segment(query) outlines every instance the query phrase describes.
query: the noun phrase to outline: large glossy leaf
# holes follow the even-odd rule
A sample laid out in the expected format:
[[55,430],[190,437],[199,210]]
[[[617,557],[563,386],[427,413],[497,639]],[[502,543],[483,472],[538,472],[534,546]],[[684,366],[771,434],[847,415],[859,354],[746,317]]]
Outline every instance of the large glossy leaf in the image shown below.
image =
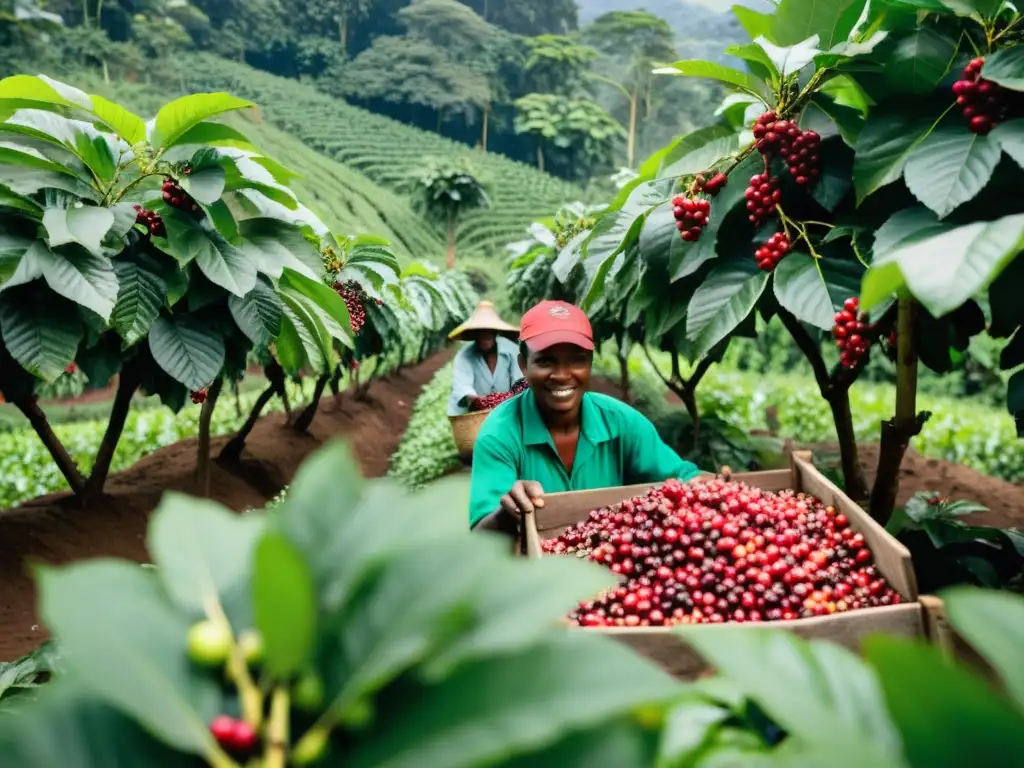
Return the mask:
[[927,94],[934,90],[944,78],[957,51],[957,41],[931,28],[921,28],[900,39],[885,64],[883,74],[888,88],[894,93],[904,93]]
[[750,74],[711,62],[700,60],[680,60],[669,66],[653,70],[655,74],[662,74],[711,79],[730,85],[757,96],[761,96],[765,88],[764,84],[757,78]]
[[686,336],[694,343],[696,357],[702,357],[727,336],[749,315],[766,287],[769,275],[758,268],[753,258],[738,258],[718,263],[695,293],[690,302],[686,325]]
[[982,72],[983,77],[1013,91],[1024,91],[1024,52],[1018,44],[1003,49],[987,57]]
[[72,246],[61,248],[59,252],[53,251],[40,244],[29,251],[37,263],[39,270],[49,286],[54,292],[96,313],[105,321],[110,317],[118,296],[118,280],[111,261],[105,256],[97,255],[79,247]]
[[348,346],[352,345],[353,334],[347,305],[338,293],[321,282],[310,278],[293,270],[285,268],[282,272],[278,288],[283,291],[291,291],[305,297],[319,309],[321,318],[331,335]]
[[953,226],[941,220],[930,210],[922,206],[917,206],[900,210],[892,216],[874,233],[873,254],[876,260],[883,258],[899,248],[906,246],[912,243],[950,230]]
[[219,233],[212,229],[204,232],[206,242],[198,251],[195,258],[197,264],[205,276],[213,283],[223,288],[236,296],[242,297],[252,290],[256,284],[257,268],[251,259],[241,250],[233,245]]
[[176,143],[183,145],[189,145],[228,146],[251,151],[257,151],[245,135],[231,126],[215,122],[202,122],[191,127],[181,135]]
[[967,17],[972,17],[978,20],[987,20],[995,17],[1004,4],[1003,0],[940,0],[942,5],[954,11],[959,15]]
[[167,304],[166,285],[163,276],[164,272],[156,262],[149,257],[141,254],[135,254],[130,257],[119,258],[113,262],[118,282],[118,294],[111,316],[111,322],[128,347],[143,339],[163,307]]
[[152,516],[147,536],[147,547],[169,596],[182,610],[195,618],[203,616],[209,606],[219,604],[222,596],[247,585],[251,570],[253,552],[262,527],[262,520],[255,516],[240,516],[212,501],[196,499],[168,491]]
[[282,315],[281,328],[275,344],[278,359],[286,371],[296,375],[306,365],[315,373],[319,374],[325,372],[332,359],[331,340],[327,330],[315,315],[311,315],[302,301],[286,294],[279,294],[282,304]]
[[714,125],[698,130],[686,135],[667,152],[657,173],[658,178],[674,178],[706,171],[739,148],[739,135],[732,129],[726,126]]
[[173,257],[180,265],[185,265],[196,259],[202,251],[213,248],[203,227],[197,221],[177,210],[161,204],[149,207],[159,213],[162,217],[167,238],[152,237],[152,242],[157,248]]
[[902,736],[906,758],[911,766],[1014,765],[1024,751],[1024,716],[1016,711],[983,680],[944,659],[936,648],[922,643],[880,636],[867,638],[863,646],[864,655],[877,671],[889,711]]
[[785,632],[751,627],[698,627],[677,630],[715,669],[739,687],[791,736],[812,745],[829,746],[838,752],[847,751],[860,756],[863,765],[871,765],[877,757],[883,760],[896,758],[900,752],[900,734],[887,715],[881,687],[873,671],[846,649],[824,641],[807,641]]
[[788,254],[775,269],[774,291],[779,304],[803,322],[823,330],[830,330],[834,324],[835,313],[847,298],[858,295],[864,268],[858,262],[833,259],[816,259],[805,253]]
[[181,178],[181,186],[187,192],[198,202],[205,205],[211,205],[219,200],[225,189],[225,170],[217,165],[200,169]]
[[[325,663],[328,670],[328,690],[333,700],[332,707],[341,716],[353,705],[372,696],[402,673],[423,661],[457,635],[460,628],[468,623],[468,615],[475,607],[476,586],[497,560],[507,556],[507,546],[496,540],[474,541],[471,536],[464,535],[446,541],[442,540],[421,551],[391,560],[387,568],[372,576],[363,588],[357,591],[346,609],[336,620],[343,629],[338,635],[338,643],[325,649]],[[441,570],[451,572],[451,577],[427,590],[422,587]]]
[[638,706],[663,700],[679,689],[676,683],[654,665],[612,639],[584,632],[563,632],[546,642],[505,657],[467,664],[436,685],[411,691],[389,715],[378,736],[361,742],[347,764],[353,768],[460,768],[493,763],[536,750],[567,731],[579,730],[623,714]]
[[136,768],[141,765],[169,768],[194,768],[196,757],[169,748],[155,739],[128,716],[92,695],[72,686],[68,680],[46,686],[37,702],[0,721],[0,763],[21,768],[52,768],[59,765],[63,768]]
[[988,136],[1000,146],[1002,150],[1014,160],[1020,167],[1024,169],[1024,119],[1017,119],[998,125]]
[[83,333],[81,322],[71,306],[63,301],[42,302],[40,295],[5,292],[0,297],[0,329],[4,343],[12,357],[28,372],[46,381],[55,381],[73,361]]
[[225,349],[224,340],[220,333],[192,315],[179,315],[170,317],[159,317],[152,325],[148,339],[150,350],[157,364],[174,379],[192,390],[199,390],[209,386],[220,373],[225,361]]
[[324,268],[316,248],[303,236],[300,227],[270,218],[258,217],[244,220],[239,223],[239,233],[242,238],[241,250],[255,262],[259,271],[275,279],[280,276],[284,268],[293,269],[311,278],[318,278]]
[[903,175],[904,167],[910,154],[932,131],[934,121],[921,114],[919,110],[909,111],[905,109],[887,109],[883,107],[872,112],[858,139],[854,161],[854,184],[859,204],[875,191],[896,181]]
[[773,41],[779,45],[788,46],[795,45],[817,35],[820,48],[827,50],[840,42],[845,41],[854,27],[864,7],[866,0],[819,0],[809,4],[800,0],[781,0],[775,13],[772,34]]
[[90,690],[140,721],[147,729],[172,746],[198,755],[209,752],[213,743],[206,724],[217,711],[221,696],[216,678],[194,668],[185,650],[189,621],[173,609],[154,574],[133,564],[102,559],[57,569],[46,568],[40,571],[41,607],[44,620],[64,648],[68,670],[87,685]]
[[101,254],[101,241],[114,223],[113,213],[106,208],[91,206],[66,208],[46,208],[43,217],[43,225],[47,232],[47,240],[51,248],[71,243],[78,243],[94,254]]
[[182,97],[165,105],[157,114],[151,141],[155,146],[171,147],[180,142],[182,137],[188,130],[212,117],[231,111],[253,107],[252,103],[225,93],[200,93]]
[[620,722],[602,723],[590,729],[569,734],[558,742],[535,753],[527,754],[501,763],[502,768],[649,768],[656,763],[656,739],[625,717]]
[[942,596],[950,622],[954,628],[997,672],[1003,685],[1020,710],[1024,713],[1024,668],[1020,663],[1020,638],[1024,632],[1024,599],[1012,593],[957,587],[943,592]]
[[1000,144],[989,136],[979,136],[956,125],[946,124],[940,126],[909,154],[905,168],[905,179],[911,193],[943,219],[961,205],[973,199],[991,179],[1002,154]]
[[97,95],[91,95],[93,111],[99,119],[112,129],[130,145],[134,145],[146,139],[145,123],[143,119],[123,107]]
[[[536,642],[580,601],[587,599],[616,584],[618,579],[605,568],[571,559],[551,557],[538,559],[506,559],[493,565],[475,584],[473,613],[467,626],[430,660],[427,675],[437,678],[448,674],[456,667],[467,662],[512,652]],[[533,595],[531,600],[524,602],[520,596],[525,593]]]
[[795,44],[782,47],[775,45],[762,36],[755,40],[755,44],[765,52],[774,67],[785,78],[795,74],[814,61],[816,56],[822,52],[818,49],[819,39],[817,35],[813,35]]
[[872,306],[904,283],[915,297],[936,317],[944,316],[987,287],[1024,246],[1024,215],[1013,215],[989,222],[981,221],[908,242],[877,258],[865,277],[862,301],[865,307]]
[[273,286],[265,276],[259,276],[254,289],[243,297],[230,296],[228,301],[229,309],[237,325],[256,346],[268,346],[280,332],[281,316],[281,302]]
[[91,102],[84,93],[44,76],[22,75],[15,75],[0,80],[0,100],[8,100],[38,102],[41,109],[50,106],[75,107],[89,108]]
[[[266,532],[256,545],[252,584],[253,609],[256,626],[262,635],[265,652],[263,665],[267,673],[276,679],[283,680],[304,669],[312,657],[316,639],[318,602],[313,576],[301,553],[293,543],[280,533]],[[348,637],[349,630],[347,626],[342,633]]]

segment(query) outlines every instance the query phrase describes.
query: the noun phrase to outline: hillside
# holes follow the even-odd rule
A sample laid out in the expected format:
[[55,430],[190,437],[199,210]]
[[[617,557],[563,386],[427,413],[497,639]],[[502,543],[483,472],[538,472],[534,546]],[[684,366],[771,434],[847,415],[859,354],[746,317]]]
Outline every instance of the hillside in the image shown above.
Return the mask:
[[[189,57],[186,64],[154,67],[152,76],[159,79],[159,97],[167,99],[190,92],[225,90],[259,104],[262,118],[297,139],[304,147],[333,159],[393,194],[389,197],[375,197],[373,206],[393,230],[417,220],[405,202],[389,207],[395,193],[405,197],[406,181],[428,155],[467,157],[487,188],[493,207],[469,213],[458,225],[458,247],[463,255],[499,256],[507,243],[521,238],[524,230],[537,218],[549,216],[565,203],[580,199],[583,193],[579,187],[502,156],[478,150],[347,104],[300,82],[275,76],[212,55],[196,54]],[[369,200],[368,187],[354,182],[343,182]],[[334,175],[327,165],[314,178],[324,179]],[[307,189],[327,201],[330,194],[319,191],[315,184]],[[358,222],[361,206],[355,202],[348,207]],[[286,154],[280,155],[281,162],[293,164]],[[122,91],[129,94],[135,87]]]

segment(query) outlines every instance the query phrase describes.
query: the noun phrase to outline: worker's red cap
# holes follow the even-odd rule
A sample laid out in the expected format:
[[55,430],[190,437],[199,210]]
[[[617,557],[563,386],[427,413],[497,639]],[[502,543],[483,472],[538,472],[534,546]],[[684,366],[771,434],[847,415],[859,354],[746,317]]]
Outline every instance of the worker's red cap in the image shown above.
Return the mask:
[[531,350],[539,351],[561,343],[573,344],[587,350],[594,350],[592,326],[585,313],[579,308],[566,302],[556,301],[543,301],[532,308],[521,318],[520,338]]

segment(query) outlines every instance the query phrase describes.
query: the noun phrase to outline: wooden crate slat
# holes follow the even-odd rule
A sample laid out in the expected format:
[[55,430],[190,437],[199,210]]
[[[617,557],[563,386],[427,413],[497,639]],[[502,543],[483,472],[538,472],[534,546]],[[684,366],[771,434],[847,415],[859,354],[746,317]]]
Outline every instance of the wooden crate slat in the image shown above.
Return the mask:
[[[742,626],[767,627],[786,630],[806,639],[833,642],[859,654],[862,639],[878,633],[893,636],[911,638],[925,636],[925,615],[920,603],[903,604],[849,612],[825,617],[815,617],[790,621],[782,621]],[[708,669],[708,665],[681,637],[668,628],[652,627],[648,628],[581,628],[580,631],[603,632],[626,644],[680,679],[692,679]],[[693,625],[688,632],[714,632],[724,625]]]

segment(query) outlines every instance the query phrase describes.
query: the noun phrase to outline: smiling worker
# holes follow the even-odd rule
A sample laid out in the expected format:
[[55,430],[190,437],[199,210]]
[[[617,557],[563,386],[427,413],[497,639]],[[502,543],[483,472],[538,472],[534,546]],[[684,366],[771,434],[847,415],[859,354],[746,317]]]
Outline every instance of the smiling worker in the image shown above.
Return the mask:
[[542,505],[544,493],[585,490],[643,483],[659,483],[670,478],[689,480],[701,473],[696,465],[679,457],[660,437],[652,423],[632,407],[609,396],[588,392],[592,371],[594,344],[591,324],[582,309],[563,302],[544,301],[527,312],[521,321],[519,366],[523,370],[530,389],[497,407],[482,425],[474,446],[470,502],[470,526],[478,530],[497,530],[514,533],[520,515]]
[[518,332],[519,328],[503,321],[490,301],[483,301],[477,307],[469,319],[449,334],[449,339],[469,342],[457,354],[453,362],[453,383],[447,411],[448,416],[462,415],[468,412],[475,401],[487,395],[509,391],[523,377],[518,362],[518,349],[515,343],[498,334]]

